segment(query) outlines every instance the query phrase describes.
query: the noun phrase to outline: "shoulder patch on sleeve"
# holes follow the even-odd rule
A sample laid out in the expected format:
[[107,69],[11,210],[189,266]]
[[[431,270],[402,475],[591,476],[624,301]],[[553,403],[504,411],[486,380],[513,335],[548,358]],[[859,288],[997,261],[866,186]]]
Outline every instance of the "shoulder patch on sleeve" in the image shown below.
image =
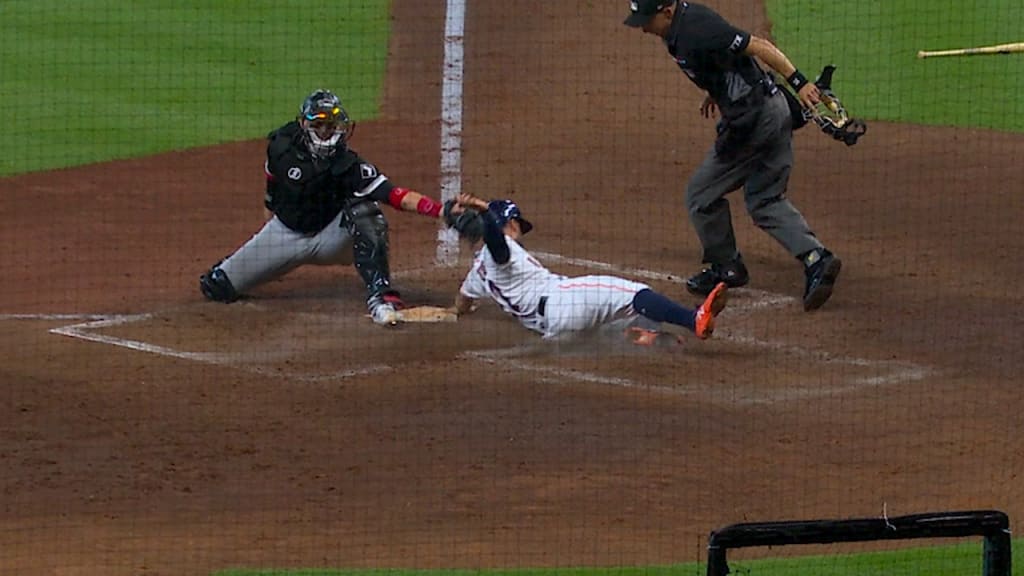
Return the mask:
[[743,53],[748,47],[752,39],[751,35],[744,31],[739,30],[735,31],[731,42],[728,49],[731,53],[739,54]]
[[741,48],[744,43],[744,34],[736,34],[731,44],[730,45],[729,49],[734,52],[738,52]]

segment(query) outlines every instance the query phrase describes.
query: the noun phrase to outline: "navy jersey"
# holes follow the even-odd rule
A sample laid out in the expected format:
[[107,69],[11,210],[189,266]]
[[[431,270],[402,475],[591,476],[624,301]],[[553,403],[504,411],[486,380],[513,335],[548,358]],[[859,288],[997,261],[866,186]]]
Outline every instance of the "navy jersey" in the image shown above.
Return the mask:
[[751,42],[751,34],[735,27],[714,11],[700,4],[680,2],[665,42],[668,50],[681,70],[699,87],[707,92],[718,106],[725,118],[739,117],[751,107],[761,106],[765,95],[777,89],[768,75],[762,70],[753,57],[743,53]]

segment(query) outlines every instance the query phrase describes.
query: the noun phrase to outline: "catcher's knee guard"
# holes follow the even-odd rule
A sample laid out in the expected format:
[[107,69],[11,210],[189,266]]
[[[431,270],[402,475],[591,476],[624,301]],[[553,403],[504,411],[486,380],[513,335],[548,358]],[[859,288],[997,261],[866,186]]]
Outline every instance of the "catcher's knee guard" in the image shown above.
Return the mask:
[[199,277],[199,286],[202,293],[208,300],[226,303],[230,303],[236,301],[239,297],[229,278],[220,268],[215,266]]
[[352,237],[355,267],[366,285],[371,296],[388,292],[390,288],[388,224],[378,204],[372,201],[363,201],[346,209],[342,221]]

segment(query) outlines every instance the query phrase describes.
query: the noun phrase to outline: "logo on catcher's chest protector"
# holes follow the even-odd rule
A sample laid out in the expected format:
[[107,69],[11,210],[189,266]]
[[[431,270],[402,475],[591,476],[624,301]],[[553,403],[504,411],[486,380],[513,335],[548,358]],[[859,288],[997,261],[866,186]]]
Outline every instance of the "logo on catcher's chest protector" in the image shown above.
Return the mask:
[[376,177],[378,173],[376,167],[371,164],[365,163],[360,165],[360,169],[363,179],[370,179]]
[[302,170],[298,167],[291,167],[287,172],[288,178],[292,180],[300,180],[302,176]]

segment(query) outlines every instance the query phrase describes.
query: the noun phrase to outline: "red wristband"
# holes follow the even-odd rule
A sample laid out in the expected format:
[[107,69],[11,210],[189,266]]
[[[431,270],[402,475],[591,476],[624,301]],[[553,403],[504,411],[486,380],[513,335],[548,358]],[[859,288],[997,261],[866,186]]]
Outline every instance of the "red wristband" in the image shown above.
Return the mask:
[[442,209],[442,204],[436,202],[429,197],[423,196],[418,203],[416,209],[419,214],[429,216],[434,218],[438,218]]
[[390,191],[388,200],[389,204],[396,209],[401,210],[402,199],[411,191],[408,189],[399,187],[395,187]]

